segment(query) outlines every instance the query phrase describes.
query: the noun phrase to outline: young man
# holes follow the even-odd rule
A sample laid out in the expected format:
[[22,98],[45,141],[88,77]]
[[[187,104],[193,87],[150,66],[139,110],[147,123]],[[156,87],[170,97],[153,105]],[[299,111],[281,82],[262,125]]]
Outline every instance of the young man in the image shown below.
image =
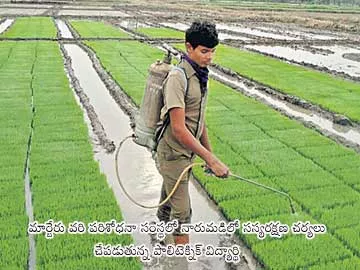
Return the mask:
[[[171,71],[164,85],[164,106],[161,112],[161,118],[170,117],[170,123],[166,128],[164,134],[159,143],[157,150],[159,170],[163,178],[160,202],[164,200],[173,188],[178,178],[184,169],[193,162],[195,154],[200,156],[217,177],[227,177],[229,173],[228,167],[218,160],[212,152],[208,137],[204,119],[205,106],[207,97],[208,70],[207,66],[211,63],[215,48],[219,42],[215,25],[207,22],[194,22],[186,32],[185,41],[187,54],[183,55],[179,66],[184,72],[176,69]],[[192,213],[188,188],[190,172],[180,183],[176,191],[167,203],[160,207],[157,212],[158,220],[167,222],[171,219],[177,219],[179,224],[190,223]],[[174,234],[174,244],[184,244],[189,243],[189,236],[182,234],[177,230]],[[184,76],[185,71],[186,81]]]

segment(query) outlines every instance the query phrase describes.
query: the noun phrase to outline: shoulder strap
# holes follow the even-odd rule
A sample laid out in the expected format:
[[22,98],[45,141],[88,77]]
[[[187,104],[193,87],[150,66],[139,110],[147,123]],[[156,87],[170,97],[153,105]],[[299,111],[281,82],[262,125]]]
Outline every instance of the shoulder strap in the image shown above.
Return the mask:
[[188,78],[187,76],[184,68],[179,66],[174,66],[173,65],[172,70],[177,70],[181,71],[184,77],[185,83],[185,97],[187,96],[188,92]]

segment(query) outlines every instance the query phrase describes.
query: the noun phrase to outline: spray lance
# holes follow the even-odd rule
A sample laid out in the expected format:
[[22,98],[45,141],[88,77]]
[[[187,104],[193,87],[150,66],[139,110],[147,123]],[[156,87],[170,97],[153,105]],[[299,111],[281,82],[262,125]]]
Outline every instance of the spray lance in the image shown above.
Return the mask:
[[[171,55],[176,53],[172,48],[163,44],[163,46],[167,52],[163,61],[158,60],[149,67],[148,76],[142,101],[139,112],[135,117],[135,123],[131,123],[134,128],[134,134],[126,137],[120,142],[115,154],[115,166],[117,179],[126,196],[135,204],[144,208],[157,208],[167,202],[173,194],[188,171],[195,166],[200,166],[204,167],[206,173],[214,175],[212,171],[203,163],[193,163],[186,167],[178,178],[174,187],[165,200],[158,204],[150,206],[139,203],[127,192],[121,180],[118,165],[118,158],[121,149],[126,140],[131,139],[137,144],[141,146],[144,146],[153,153],[153,158],[155,157],[156,147],[159,140],[159,132],[161,139],[161,135],[165,130],[161,128],[160,113],[161,109],[164,105],[162,95],[162,86],[167,76],[172,69],[171,60]],[[271,191],[288,198],[290,204],[291,212],[295,215],[295,210],[293,202],[290,196],[286,193],[273,188],[239,176],[230,172],[229,177],[246,182]]]

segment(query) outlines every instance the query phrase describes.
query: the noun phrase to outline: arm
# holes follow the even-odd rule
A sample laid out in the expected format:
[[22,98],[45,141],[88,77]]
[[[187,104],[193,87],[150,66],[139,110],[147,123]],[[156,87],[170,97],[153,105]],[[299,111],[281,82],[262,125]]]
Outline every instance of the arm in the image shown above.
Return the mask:
[[[229,173],[229,168],[216,158],[207,147],[205,147],[198,141],[196,139],[187,128],[185,124],[185,109],[178,107],[173,108],[169,111],[170,119],[170,124],[172,132],[177,140],[185,147],[189,149],[203,159],[214,173],[217,177],[227,177]],[[202,139],[207,142],[204,143],[209,147],[207,136],[206,132],[206,140],[203,134]]]
[[205,123],[203,125],[203,131],[201,136],[200,139],[201,144],[210,152],[212,152],[211,146],[208,138],[207,129]]

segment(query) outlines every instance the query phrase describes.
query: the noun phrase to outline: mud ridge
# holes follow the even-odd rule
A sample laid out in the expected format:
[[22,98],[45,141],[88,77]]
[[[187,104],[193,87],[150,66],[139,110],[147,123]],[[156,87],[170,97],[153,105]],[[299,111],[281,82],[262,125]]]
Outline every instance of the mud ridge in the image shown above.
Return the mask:
[[292,48],[296,50],[299,49],[306,51],[308,51],[314,54],[320,54],[325,56],[336,53],[330,50],[331,49],[326,49],[314,47],[310,45],[306,44],[307,45],[295,45],[289,46]]
[[360,53],[346,53],[342,55],[345,59],[351,60],[353,61],[360,62]]
[[74,71],[71,64],[71,59],[67,53],[63,43],[59,41],[60,48],[63,55],[64,60],[65,64],[65,68],[70,79],[71,85],[75,92],[78,96],[82,105],[85,109],[90,120],[92,128],[94,133],[98,138],[101,146],[109,153],[114,152],[115,148],[116,148],[114,142],[108,139],[103,127],[92,105],[91,104],[89,99],[83,90],[78,80],[75,75]]

